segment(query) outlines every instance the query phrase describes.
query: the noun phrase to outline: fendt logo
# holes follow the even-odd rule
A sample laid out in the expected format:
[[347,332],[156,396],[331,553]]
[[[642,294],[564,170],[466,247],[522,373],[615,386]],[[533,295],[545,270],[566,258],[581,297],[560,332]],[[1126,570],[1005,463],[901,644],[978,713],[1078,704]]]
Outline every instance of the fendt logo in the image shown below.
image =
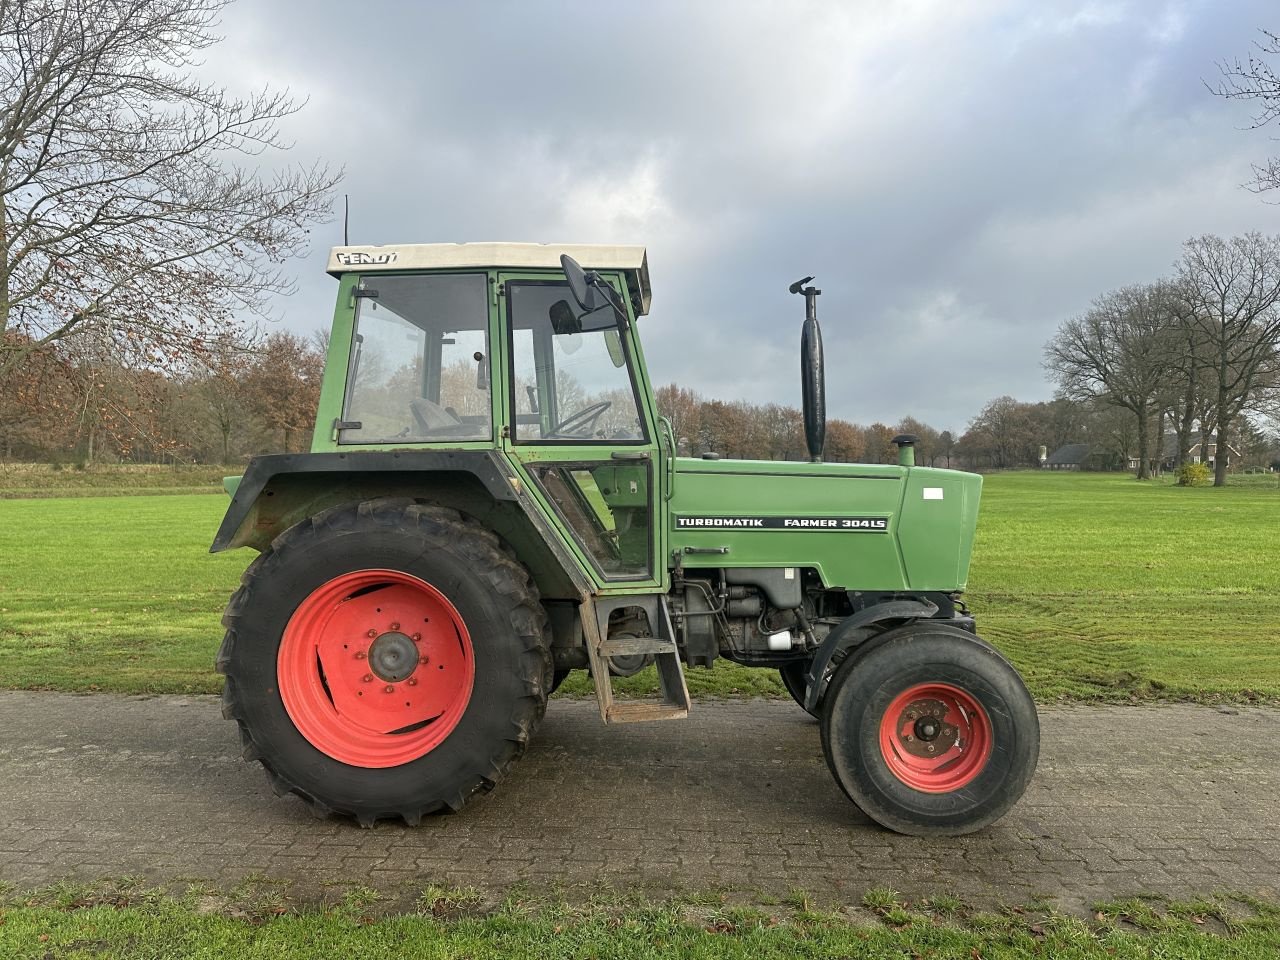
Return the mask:
[[361,252],[339,252],[335,254],[337,261],[344,265],[383,265],[395,262],[398,258],[398,252],[391,251],[376,254]]

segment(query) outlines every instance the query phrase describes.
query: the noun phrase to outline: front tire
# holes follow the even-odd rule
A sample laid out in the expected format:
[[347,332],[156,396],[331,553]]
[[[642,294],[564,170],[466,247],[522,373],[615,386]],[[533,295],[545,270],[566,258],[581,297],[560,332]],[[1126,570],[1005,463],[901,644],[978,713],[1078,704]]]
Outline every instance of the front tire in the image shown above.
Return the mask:
[[413,825],[433,811],[461,808],[469,797],[492,788],[522,754],[543,713],[551,674],[545,614],[527,570],[507,554],[493,532],[451,510],[391,497],[335,507],[288,529],[249,567],[223,618],[227,631],[217,664],[226,676],[223,714],[238,721],[246,758],[261,760],[278,794],[293,792],[320,814],[343,813],[367,826],[382,818],[398,817]]
[[1003,816],[1020,798],[1034,773],[1039,752],[1039,725],[1035,705],[1017,672],[997,651],[968,632],[949,625],[918,621],[878,638],[866,651],[851,654],[837,671],[824,698],[821,725],[823,749],[832,774],[850,799],[875,821],[896,832],[913,835],[960,835],[984,828]]

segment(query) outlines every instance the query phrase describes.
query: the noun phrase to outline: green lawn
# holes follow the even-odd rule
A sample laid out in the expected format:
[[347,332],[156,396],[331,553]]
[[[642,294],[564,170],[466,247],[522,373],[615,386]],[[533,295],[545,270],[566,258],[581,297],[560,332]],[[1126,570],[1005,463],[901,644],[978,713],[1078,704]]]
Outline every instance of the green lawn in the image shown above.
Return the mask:
[[176,495],[71,499],[0,500],[0,686],[74,690],[103,689],[134,692],[216,692],[222,685],[211,666],[221,638],[220,613],[251,555],[246,551],[210,555],[207,551],[227,503],[224,496]]
[[434,958],[687,958],[918,958],[998,960],[1033,957],[1136,960],[1271,960],[1280,950],[1280,920],[1273,905],[1246,899],[1219,898],[1183,903],[1144,900],[1101,905],[1087,922],[1037,907],[998,913],[971,912],[950,896],[911,905],[894,902],[892,891],[869,891],[855,917],[812,907],[801,894],[772,909],[732,907],[712,895],[670,903],[596,901],[583,907],[512,897],[486,910],[465,893],[426,891],[411,913],[384,914],[370,894],[350,893],[329,909],[291,910],[279,903],[249,904],[200,890],[177,900],[142,890],[87,896],[68,890],[12,898],[0,911],[0,956],[38,960],[63,956],[224,958]]
[[987,478],[968,598],[977,615],[980,631],[1011,656],[1039,698],[1188,697],[1274,700],[1280,697],[1280,496],[1275,477],[1243,478],[1256,481],[1223,488],[1180,488],[1168,483],[1141,483],[1121,474],[1015,473]]
[[[1280,527],[1280,492],[1272,476],[1222,489],[1183,489],[1116,475],[1023,473],[988,476],[968,598],[983,633],[1011,656],[1039,698],[1120,699],[1159,697],[1280,701],[1280,576],[1275,545]],[[206,551],[226,504],[219,495],[154,496],[0,500],[0,686],[138,692],[214,692],[221,682],[210,668],[220,640],[219,613],[252,554],[242,550],[213,556]],[[720,663],[711,671],[689,670],[689,686],[694,695],[785,695],[773,673]],[[588,693],[589,680],[576,673],[563,688],[568,695]],[[618,685],[633,692],[645,691],[653,681],[644,675]]]
[[242,472],[240,468],[228,466],[150,465],[93,465],[89,466],[37,464],[0,464],[0,499],[174,494],[179,493],[222,493],[221,478],[226,475]]

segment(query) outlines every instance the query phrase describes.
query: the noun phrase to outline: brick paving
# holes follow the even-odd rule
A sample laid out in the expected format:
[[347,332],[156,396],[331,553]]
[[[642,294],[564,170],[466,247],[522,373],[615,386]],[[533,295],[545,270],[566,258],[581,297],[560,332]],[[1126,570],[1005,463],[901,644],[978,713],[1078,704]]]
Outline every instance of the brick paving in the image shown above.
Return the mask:
[[0,706],[0,880],[23,888],[65,879],[138,876],[159,885],[195,879],[226,887],[254,874],[287,881],[299,900],[334,884],[364,884],[401,897],[430,883],[474,886],[495,896],[516,883],[570,895],[607,889],[661,896],[710,888],[777,897],[798,888],[836,902],[855,903],[870,886],[889,886],[913,897],[949,891],[974,902],[1016,902],[1047,895],[1067,907],[1139,892],[1182,896],[1227,889],[1275,899],[1280,884],[1280,710],[1181,706],[1042,708],[1043,746],[1038,774],[1020,805],[1000,823],[973,837],[924,840],[893,835],[872,824],[843,797],[822,762],[817,726],[790,703],[764,701],[697,703],[689,721],[603,727],[592,702],[554,701],[530,752],[498,790],[455,815],[429,818],[416,830],[388,823],[367,831],[345,821],[317,821],[295,798],[274,798],[258,766],[241,761],[234,726],[222,720],[215,698],[88,696],[4,691]]

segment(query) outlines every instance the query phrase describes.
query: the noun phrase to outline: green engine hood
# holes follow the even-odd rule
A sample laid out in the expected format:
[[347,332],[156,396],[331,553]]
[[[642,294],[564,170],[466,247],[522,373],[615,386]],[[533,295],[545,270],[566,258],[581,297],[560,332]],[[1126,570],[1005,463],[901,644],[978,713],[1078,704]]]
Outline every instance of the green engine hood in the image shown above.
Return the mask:
[[982,482],[978,475],[943,469],[858,464],[676,459],[674,492],[670,504],[670,536],[673,549],[682,552],[687,567],[806,567],[816,569],[826,586],[857,590],[962,591],[967,581]]

